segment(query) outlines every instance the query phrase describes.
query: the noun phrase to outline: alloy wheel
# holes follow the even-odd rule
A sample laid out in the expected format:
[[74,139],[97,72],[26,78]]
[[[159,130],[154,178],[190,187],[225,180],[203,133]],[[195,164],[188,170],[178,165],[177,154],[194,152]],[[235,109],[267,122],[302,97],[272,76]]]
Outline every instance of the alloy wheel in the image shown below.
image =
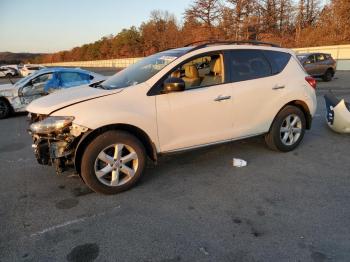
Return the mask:
[[130,181],[137,171],[138,169],[138,157],[136,151],[130,146],[125,144],[117,143],[109,146],[101,151],[98,155],[95,161],[95,174],[98,180],[102,183],[108,186],[115,187],[123,185]]
[[299,139],[301,135],[302,131],[302,122],[299,116],[295,115],[296,114],[291,114],[286,117],[283,121],[280,130],[280,138],[283,144],[289,146],[290,146],[296,143]]

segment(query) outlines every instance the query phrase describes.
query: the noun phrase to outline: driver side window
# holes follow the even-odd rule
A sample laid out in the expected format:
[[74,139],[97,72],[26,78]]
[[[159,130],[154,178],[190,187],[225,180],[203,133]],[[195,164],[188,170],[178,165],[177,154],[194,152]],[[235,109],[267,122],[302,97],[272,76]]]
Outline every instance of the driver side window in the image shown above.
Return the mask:
[[47,73],[49,74],[45,74],[38,76],[30,81],[23,89],[23,93],[26,95],[34,95],[43,94],[45,85],[48,81],[52,79],[53,75],[52,73]]
[[224,73],[223,58],[221,54],[207,54],[207,55],[195,58],[196,59],[191,60],[180,66],[171,73],[167,78],[181,78],[185,83],[185,90],[221,84],[224,82]]

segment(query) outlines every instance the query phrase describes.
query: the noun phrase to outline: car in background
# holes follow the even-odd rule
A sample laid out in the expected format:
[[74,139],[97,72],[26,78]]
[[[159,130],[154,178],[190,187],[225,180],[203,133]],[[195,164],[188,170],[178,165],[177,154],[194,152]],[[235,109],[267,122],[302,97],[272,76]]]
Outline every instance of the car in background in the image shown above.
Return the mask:
[[19,76],[20,74],[20,70],[22,67],[22,65],[18,65],[13,64],[9,65],[4,65],[0,67],[1,68],[7,68],[11,69],[15,72],[15,76]]
[[84,85],[96,83],[104,80],[107,78],[102,75],[81,69],[67,68],[46,68],[38,71],[20,80],[14,84],[10,84],[0,85],[0,119],[8,117],[13,112],[24,112],[27,105],[34,100],[43,96],[59,90]]
[[306,53],[302,54],[297,54],[297,56],[299,60],[305,69],[308,74],[314,77],[321,77],[325,82],[331,81],[335,74],[336,70],[336,62],[332,57],[330,54],[320,53]]
[[24,77],[25,77],[33,73],[34,73],[39,70],[46,68],[47,67],[45,67],[41,65],[26,64],[28,65],[23,65],[23,66],[20,70],[21,75]]
[[8,68],[3,66],[1,67],[0,68],[0,77],[6,77],[8,78],[16,76],[16,73],[14,69],[10,68]]

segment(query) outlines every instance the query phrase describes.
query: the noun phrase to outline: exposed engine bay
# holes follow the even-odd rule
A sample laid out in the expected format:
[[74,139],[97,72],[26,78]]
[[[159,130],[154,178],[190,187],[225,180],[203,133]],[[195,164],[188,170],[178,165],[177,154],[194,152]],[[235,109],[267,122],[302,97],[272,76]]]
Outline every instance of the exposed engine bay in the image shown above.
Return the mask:
[[[76,149],[83,136],[89,129],[72,123],[74,118],[70,118],[69,121],[64,122],[61,124],[62,121],[66,121],[61,117],[50,117],[46,115],[42,115],[30,113],[29,116],[30,127],[28,131],[32,137],[33,141],[32,147],[34,150],[35,156],[39,164],[44,165],[54,165],[56,169],[56,173],[59,174],[63,172],[66,167],[74,167],[74,160]],[[53,121],[48,122],[49,119]]]

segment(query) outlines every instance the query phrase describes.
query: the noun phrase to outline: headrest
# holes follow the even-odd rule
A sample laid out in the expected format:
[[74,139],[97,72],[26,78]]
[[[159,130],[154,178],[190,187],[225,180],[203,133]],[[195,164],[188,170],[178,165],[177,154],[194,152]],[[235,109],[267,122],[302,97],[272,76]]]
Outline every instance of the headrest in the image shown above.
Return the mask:
[[213,60],[210,62],[210,71],[214,73],[215,74],[221,75],[222,71],[222,67],[221,60],[222,59],[218,58]]
[[181,71],[179,70],[174,71],[172,74],[171,72],[171,77],[176,78],[181,78]]
[[186,66],[185,67],[185,76],[189,78],[199,78],[199,73],[195,65],[188,65]]

